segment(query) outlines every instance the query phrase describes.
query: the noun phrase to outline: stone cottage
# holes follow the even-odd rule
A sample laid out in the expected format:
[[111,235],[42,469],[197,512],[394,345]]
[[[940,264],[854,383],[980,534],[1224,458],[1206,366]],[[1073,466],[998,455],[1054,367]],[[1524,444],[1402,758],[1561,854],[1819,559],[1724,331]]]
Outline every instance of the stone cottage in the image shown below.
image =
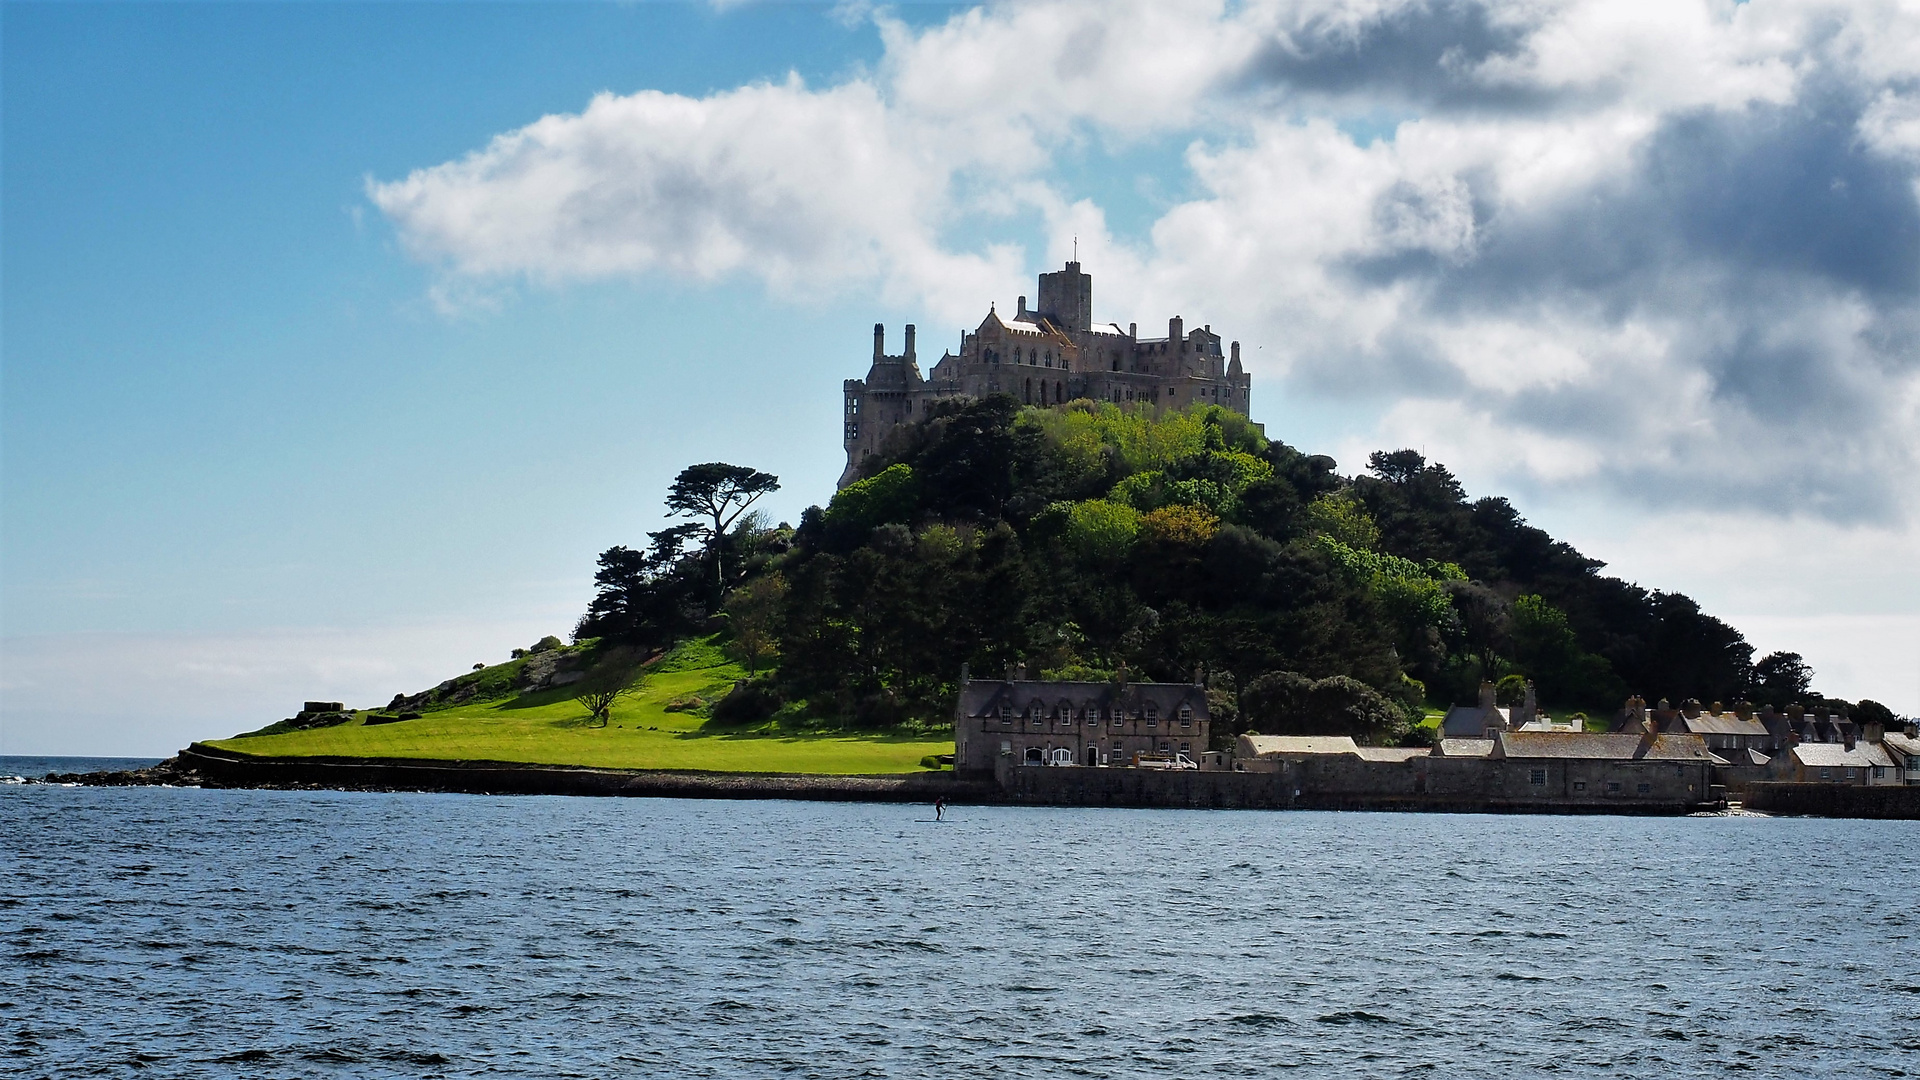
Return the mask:
[[1122,677],[1109,682],[1030,679],[1024,667],[1010,668],[1002,679],[976,679],[963,667],[955,719],[955,770],[989,771],[1004,765],[1119,767],[1146,764],[1196,765],[1208,744],[1211,720],[1202,683],[1131,682]]

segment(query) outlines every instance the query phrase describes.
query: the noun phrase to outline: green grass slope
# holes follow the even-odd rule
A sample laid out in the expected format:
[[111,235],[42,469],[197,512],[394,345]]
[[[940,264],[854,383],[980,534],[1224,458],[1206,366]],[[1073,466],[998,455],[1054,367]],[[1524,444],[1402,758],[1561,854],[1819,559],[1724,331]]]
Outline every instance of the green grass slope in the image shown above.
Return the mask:
[[698,697],[711,701],[723,695],[745,671],[723,658],[708,638],[682,646],[648,668],[636,691],[616,702],[607,727],[589,726],[588,713],[564,687],[444,708],[410,720],[368,726],[365,713],[356,713],[352,721],[332,727],[213,741],[209,745],[241,753],[268,756],[336,756],[484,760],[596,767],[839,774],[919,772],[922,757],[953,752],[952,739],[915,732],[874,733],[785,731],[772,724],[744,730],[720,728],[696,711],[668,710],[667,705]]

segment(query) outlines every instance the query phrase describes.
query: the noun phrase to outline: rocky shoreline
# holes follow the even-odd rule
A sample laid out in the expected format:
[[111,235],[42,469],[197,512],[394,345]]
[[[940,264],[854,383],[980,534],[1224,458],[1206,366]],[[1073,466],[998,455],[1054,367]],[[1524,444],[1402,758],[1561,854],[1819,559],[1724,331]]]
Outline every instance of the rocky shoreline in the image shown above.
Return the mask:
[[778,798],[833,801],[930,802],[939,797],[950,802],[1001,802],[998,787],[989,779],[961,779],[951,772],[852,776],[805,774],[769,774],[599,768],[488,761],[327,757],[268,757],[241,754],[196,743],[172,757],[146,769],[75,774],[50,774],[38,783],[109,787],[140,786],[265,789],[702,798]]

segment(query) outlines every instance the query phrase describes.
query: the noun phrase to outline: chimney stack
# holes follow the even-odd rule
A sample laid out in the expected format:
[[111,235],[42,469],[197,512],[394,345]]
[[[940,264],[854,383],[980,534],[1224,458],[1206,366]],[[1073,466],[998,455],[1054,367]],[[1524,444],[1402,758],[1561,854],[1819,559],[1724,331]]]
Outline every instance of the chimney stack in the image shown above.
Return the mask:
[[915,358],[915,339],[916,329],[914,324],[905,324],[905,337],[904,358],[911,363]]
[[970,681],[970,666],[967,662],[963,662],[960,669],[960,677],[959,681],[963,685]]
[[876,323],[874,329],[874,344],[873,357],[876,362],[884,358],[884,324]]

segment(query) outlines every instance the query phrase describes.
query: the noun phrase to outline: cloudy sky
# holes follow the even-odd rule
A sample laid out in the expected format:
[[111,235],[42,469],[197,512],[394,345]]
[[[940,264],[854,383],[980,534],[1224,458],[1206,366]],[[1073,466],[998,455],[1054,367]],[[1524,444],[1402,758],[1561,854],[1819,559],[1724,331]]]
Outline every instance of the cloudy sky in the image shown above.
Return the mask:
[[593,554],[658,526],[658,497],[681,465],[720,457],[780,473],[776,517],[826,499],[838,469],[838,380],[863,374],[872,322],[916,323],[931,355],[1074,250],[1094,277],[1096,317],[1153,327],[1176,313],[1242,341],[1268,433],[1358,469],[1371,449],[1413,446],[1643,586],[1688,592],[1766,649],[1804,652],[1826,693],[1920,707],[1920,11],[1888,2],[1124,2],[993,5],[5,5],[3,472],[0,476],[0,753],[156,754],[292,713],[304,697],[378,703],[570,626],[589,594]]

